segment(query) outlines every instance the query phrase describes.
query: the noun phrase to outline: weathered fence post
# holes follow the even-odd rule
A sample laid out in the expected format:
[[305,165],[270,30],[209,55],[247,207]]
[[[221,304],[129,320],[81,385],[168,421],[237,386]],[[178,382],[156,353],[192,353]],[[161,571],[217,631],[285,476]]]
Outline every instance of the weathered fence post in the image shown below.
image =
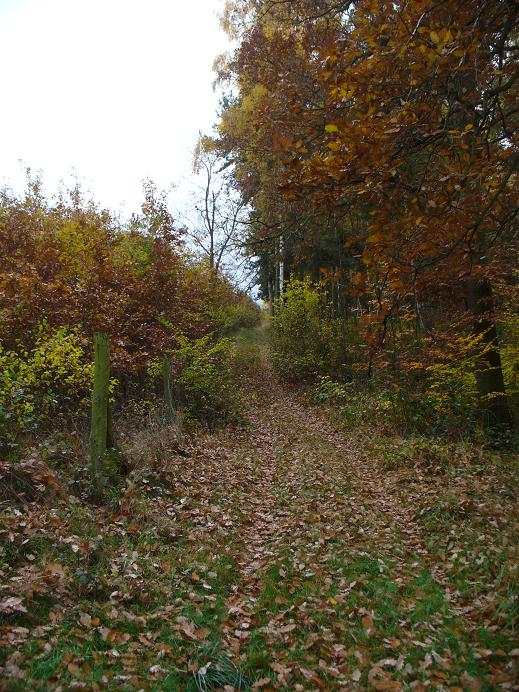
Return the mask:
[[110,371],[109,338],[106,332],[95,332],[94,337],[94,380],[92,398],[92,408],[90,438],[90,459],[92,472],[97,485],[100,475],[102,461],[107,451],[108,437],[111,433],[111,429],[109,413],[109,381]]

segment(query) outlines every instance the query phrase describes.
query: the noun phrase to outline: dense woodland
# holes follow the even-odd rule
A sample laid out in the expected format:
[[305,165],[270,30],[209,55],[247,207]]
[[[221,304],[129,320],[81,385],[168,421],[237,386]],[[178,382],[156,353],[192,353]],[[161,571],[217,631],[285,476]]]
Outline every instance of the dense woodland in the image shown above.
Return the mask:
[[[224,21],[240,43],[235,53],[217,63],[219,80],[231,90],[223,106],[218,138],[213,143],[234,169],[235,182],[253,208],[249,241],[256,252],[264,297],[281,298],[284,281],[308,279],[324,288],[319,304],[340,322],[336,342],[323,334],[323,365],[331,377],[377,379],[380,385],[403,390],[430,404],[432,411],[474,410],[478,398],[486,425],[510,425],[518,385],[517,279],[518,141],[517,8],[513,2],[436,3],[272,2],[229,3]],[[293,375],[312,374],[317,362],[305,362],[305,352],[295,355]],[[287,302],[310,300],[304,286],[292,283]]]
[[101,207],[77,186],[47,195],[41,179],[28,171],[25,193],[0,190],[0,685],[1,689],[262,690],[470,690],[519,689],[519,261],[519,6],[516,0],[418,0],[387,3],[368,0],[228,0],[220,18],[234,48],[215,60],[215,85],[222,95],[215,131],[199,135],[192,167],[203,183],[187,220],[172,213],[167,194],[147,180],[140,208],[126,218]]

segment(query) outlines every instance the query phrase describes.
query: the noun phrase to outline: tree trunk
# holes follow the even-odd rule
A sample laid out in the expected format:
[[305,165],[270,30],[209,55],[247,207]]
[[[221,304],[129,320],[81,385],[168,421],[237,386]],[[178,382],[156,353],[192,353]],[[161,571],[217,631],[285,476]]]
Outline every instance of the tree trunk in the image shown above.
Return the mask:
[[485,424],[491,427],[510,426],[512,422],[506,395],[499,346],[498,336],[493,313],[493,302],[491,286],[487,279],[480,279],[472,277],[467,283],[467,302],[474,318],[473,329],[475,336],[479,338],[478,349],[478,355],[475,366],[475,374],[480,405]]
[[94,336],[94,381],[92,397],[92,408],[90,438],[90,459],[92,474],[97,485],[99,482],[102,462],[108,448],[109,440],[112,436],[111,423],[109,413],[109,372],[110,368],[109,345],[109,338],[106,332],[96,332]]
[[284,247],[283,240],[281,237],[279,240],[279,297],[281,301],[283,301],[284,283]]
[[274,291],[273,280],[269,278],[268,283],[268,294],[269,312],[270,316],[274,316]]
[[171,366],[169,360],[164,357],[162,361],[162,370],[163,382],[164,400],[166,421],[170,422],[173,418],[174,408],[173,396],[171,386]]

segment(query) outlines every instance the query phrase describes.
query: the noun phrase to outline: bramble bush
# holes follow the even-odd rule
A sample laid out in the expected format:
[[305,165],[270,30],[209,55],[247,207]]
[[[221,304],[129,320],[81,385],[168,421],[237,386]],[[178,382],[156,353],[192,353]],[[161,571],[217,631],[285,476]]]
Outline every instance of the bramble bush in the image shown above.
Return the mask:
[[[447,432],[466,432],[466,426],[459,427],[461,415],[468,416],[468,410],[457,412],[453,409],[440,407],[435,393],[431,394],[426,390],[414,392],[406,386],[391,387],[379,381],[368,383],[356,380],[348,383],[339,383],[328,377],[321,377],[312,390],[314,399],[332,408],[336,416],[350,429],[363,428],[368,431],[394,435],[405,435],[413,433],[436,434]],[[455,417],[458,412],[460,417]]]

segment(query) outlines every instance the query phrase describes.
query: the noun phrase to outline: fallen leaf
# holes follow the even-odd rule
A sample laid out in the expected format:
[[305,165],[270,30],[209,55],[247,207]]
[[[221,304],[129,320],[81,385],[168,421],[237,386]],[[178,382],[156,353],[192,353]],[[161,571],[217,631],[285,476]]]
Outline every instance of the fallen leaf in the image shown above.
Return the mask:
[[365,632],[368,637],[372,636],[375,633],[376,629],[375,624],[371,615],[365,615],[362,619],[362,624],[364,628]]
[[0,612],[6,613],[8,614],[16,612],[27,612],[27,608],[23,604],[23,599],[18,597],[9,597],[0,602]]

